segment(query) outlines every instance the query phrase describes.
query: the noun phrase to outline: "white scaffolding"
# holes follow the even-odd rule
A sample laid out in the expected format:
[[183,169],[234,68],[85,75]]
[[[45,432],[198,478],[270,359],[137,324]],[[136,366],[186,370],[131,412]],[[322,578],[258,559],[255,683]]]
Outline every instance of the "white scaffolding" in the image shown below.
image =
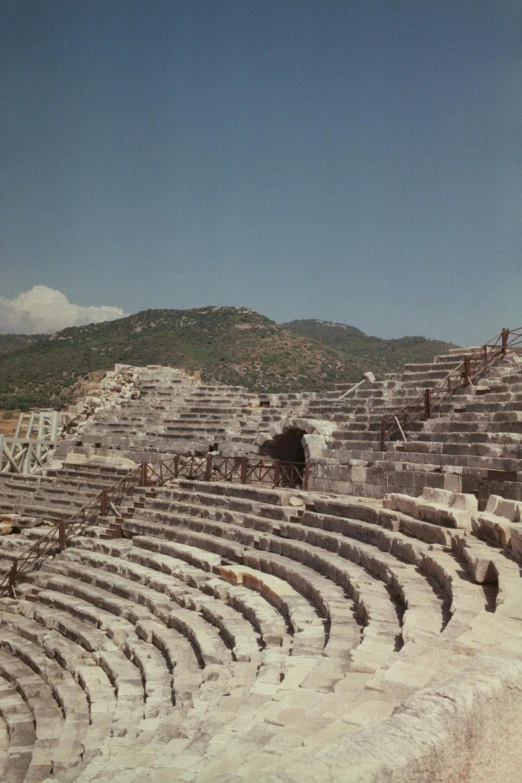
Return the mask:
[[21,413],[19,418],[14,437],[7,437],[0,435],[0,473],[34,474],[42,472],[52,460],[58,435],[59,415],[58,411],[43,411],[39,412]]

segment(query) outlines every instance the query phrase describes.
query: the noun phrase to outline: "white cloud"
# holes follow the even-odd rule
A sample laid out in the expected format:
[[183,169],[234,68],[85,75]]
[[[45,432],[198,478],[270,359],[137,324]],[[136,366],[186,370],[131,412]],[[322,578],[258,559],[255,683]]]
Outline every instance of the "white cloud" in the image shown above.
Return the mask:
[[59,291],[45,286],[38,285],[23,293],[11,300],[0,296],[0,332],[6,332],[30,334],[55,332],[70,326],[76,326],[113,320],[119,318],[126,317],[124,311],[118,307],[104,306],[83,307],[69,302],[65,295]]

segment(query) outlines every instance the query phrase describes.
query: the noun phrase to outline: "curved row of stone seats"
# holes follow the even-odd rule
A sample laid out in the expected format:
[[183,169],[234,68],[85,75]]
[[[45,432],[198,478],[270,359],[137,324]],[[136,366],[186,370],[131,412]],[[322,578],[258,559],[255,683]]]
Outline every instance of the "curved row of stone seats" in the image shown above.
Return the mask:
[[[260,676],[249,700],[243,700],[241,720],[235,719],[233,728],[229,728],[227,724],[223,724],[222,730],[226,732],[231,742],[237,743],[237,722],[243,727],[241,746],[241,751],[237,750],[234,754],[234,758],[245,758],[247,748],[252,751],[252,743],[245,743],[244,733],[245,719],[253,721],[252,730],[257,726],[256,733],[263,729],[262,736],[266,739],[271,733],[267,733],[266,714],[266,709],[274,701],[272,696],[280,691],[288,699],[294,699],[301,702],[299,712],[300,720],[304,723],[305,711],[298,693],[294,695],[293,691],[299,682],[307,682],[309,687],[319,679],[319,673],[315,673],[317,648],[310,649],[311,638],[308,632],[317,626],[317,618],[315,612],[298,606],[299,602],[297,594],[271,573],[264,573],[257,568],[242,566],[234,569],[227,565],[220,566],[221,572],[225,579],[220,579],[229,596],[232,589],[248,592],[253,590],[257,594],[271,599],[268,605],[274,608],[284,606],[283,615],[291,621],[294,625],[291,641],[292,654],[282,670],[280,656],[277,657],[275,666],[272,653],[266,663],[267,668],[264,676]],[[111,557],[118,556],[119,561],[122,556],[133,560],[132,555],[136,556],[136,550],[140,550],[143,537],[135,536],[130,546],[128,542],[108,542],[92,540],[84,545],[91,546],[97,551],[102,550],[106,551],[111,550]],[[209,762],[216,751],[221,749],[224,738],[217,742],[215,738],[206,739],[208,746],[206,753],[207,759],[202,752],[204,745],[203,739],[199,740],[198,747],[200,751],[196,764],[208,766]],[[173,768],[179,763],[179,771],[183,770],[189,760],[194,764],[194,754],[192,750],[176,757]],[[129,573],[128,566],[122,566],[121,562],[111,564],[106,562],[104,570],[120,573]],[[328,682],[325,678],[326,672],[323,672],[320,680],[321,688],[331,688],[331,682],[342,680],[342,673]],[[180,552],[186,557],[192,559],[194,555],[194,548],[183,547]],[[379,710],[385,714],[389,714],[394,702],[386,703],[386,707],[379,702]],[[150,537],[149,541],[157,541],[157,547],[164,551],[164,537]],[[212,577],[208,572],[201,571],[200,578],[206,576],[209,583],[214,582],[213,591],[215,588],[216,576]],[[242,488],[219,487],[216,489],[226,492],[231,490],[240,495]],[[232,583],[237,583],[237,575],[241,574],[241,588],[235,584],[227,585],[227,581],[233,573]],[[352,688],[360,687],[360,677],[354,672]],[[300,635],[306,637],[306,647],[296,647]],[[322,578],[315,576],[312,571],[312,578],[309,583],[317,590],[317,580]],[[255,705],[264,707],[259,717],[254,720],[255,712]],[[166,565],[165,555],[160,564],[155,564],[164,572]],[[148,573],[146,577],[149,585],[158,578]],[[285,712],[277,700],[274,705],[279,713]],[[78,557],[85,561],[87,554],[75,555],[71,552],[68,556]],[[339,595],[339,601],[347,602],[341,591]],[[302,579],[302,570],[296,569],[296,574]],[[343,651],[346,665],[347,650],[346,645]],[[262,749],[258,739],[255,744],[258,750]],[[247,710],[248,702],[252,701],[254,706]],[[248,493],[252,499],[253,491],[250,487]],[[277,558],[272,558],[271,566],[277,562]],[[144,579],[143,570],[140,576],[140,582]],[[319,628],[324,637],[324,631],[321,624]],[[299,736],[293,739],[299,744]],[[157,526],[155,533],[161,532]],[[279,721],[267,725],[277,725]],[[204,555],[201,562],[206,562]],[[310,726],[308,733],[314,729]],[[80,571],[75,576],[80,577]],[[316,654],[310,657],[314,650]],[[121,585],[117,588],[121,590]]]
[[[80,596],[85,600],[86,592],[93,598],[92,588],[87,586],[91,585],[93,578],[97,583],[102,578],[104,585],[109,580],[111,584],[110,598],[99,594],[96,597],[98,602],[103,599],[110,602],[114,608],[115,604],[114,593],[119,596],[126,595],[126,604],[130,603],[130,595],[127,591],[131,590],[134,597],[139,596],[140,601],[149,603],[147,592],[141,585],[145,581],[156,586],[161,580],[162,588],[161,592],[166,589],[166,577],[159,577],[158,570],[165,574],[166,559],[165,555],[160,562],[155,563],[157,571],[152,572],[151,568],[142,566],[138,568],[127,561],[123,563],[120,555],[123,555],[126,542],[114,543],[87,540],[87,545],[91,545],[99,549],[110,547],[112,551],[113,568],[105,568],[102,576],[97,576],[89,571],[89,567],[84,567],[76,571],[73,565],[77,558],[84,559],[88,556],[86,551],[82,551],[80,555],[74,550],[70,550],[58,558],[50,572],[63,570],[64,562],[71,563],[68,569],[69,574],[74,573],[74,578],[78,584],[81,580],[82,584],[69,585],[75,596],[75,605]],[[266,694],[280,687],[281,679],[283,672],[281,658],[276,649],[264,654],[254,693],[264,701]],[[224,606],[217,610],[211,605],[217,601],[211,601],[207,595],[200,599],[201,605],[201,613],[205,619],[209,619],[218,625],[231,620],[223,618]],[[290,639],[294,642],[292,658],[288,662],[288,672],[284,675],[286,679],[292,673],[294,680],[299,668],[299,664],[306,666],[306,658],[301,663],[299,654],[294,639]],[[187,622],[185,616],[188,612],[181,610],[174,610],[169,613],[169,625],[172,620],[178,622]],[[200,645],[202,650],[206,650],[204,640],[208,633],[204,628],[195,631],[195,641]],[[213,590],[216,590],[216,578],[210,574],[203,572],[200,577],[206,577],[207,582],[213,582]],[[38,574],[38,580],[45,580],[48,587],[59,586],[53,581],[47,583],[47,575]],[[126,609],[132,613],[131,620],[135,620],[138,612],[143,612],[140,602],[140,609],[136,608]],[[123,572],[127,573],[127,577],[115,579],[106,574]],[[125,581],[132,572],[135,580],[139,579],[140,585],[139,589],[130,580]],[[40,592],[40,600],[48,600],[48,589]],[[294,605],[293,621],[299,623],[299,613]],[[222,588],[228,592],[234,588],[223,581]],[[161,600],[157,597],[154,601],[155,611],[161,611],[156,607],[161,604]],[[209,660],[214,661],[214,654],[207,649],[206,654],[211,656]],[[235,588],[239,595],[239,602],[243,601],[240,588]],[[303,616],[301,607],[301,622],[306,623],[307,616]],[[287,587],[285,593],[286,601],[290,600]],[[273,576],[271,582],[271,589],[275,588]],[[175,568],[179,570],[179,563],[174,562]],[[298,596],[294,594],[292,598],[295,603]],[[187,722],[185,721],[182,728],[186,731]],[[197,597],[193,596],[191,601],[198,601]],[[307,620],[313,621],[315,614]],[[94,555],[90,553],[91,562]],[[171,592],[175,586],[170,585]],[[235,623],[236,627],[238,621],[236,617]],[[227,719],[231,716],[225,713]],[[215,717],[213,722],[219,722]],[[196,621],[192,620],[192,627]],[[227,624],[227,631],[231,631]],[[65,586],[62,581],[61,588]],[[173,592],[168,593],[173,596]],[[59,600],[64,601],[63,597]]]
[[0,769],[1,779],[13,783],[21,783],[25,777],[32,758],[32,749],[36,740],[33,714],[23,699],[9,682],[0,678]]
[[475,496],[462,493],[456,493],[441,489],[436,489],[425,487],[420,497],[413,497],[406,495],[392,493],[385,496],[384,503],[385,507],[401,512],[412,517],[446,527],[472,529],[472,520],[478,513],[478,502]]
[[[15,601],[3,599],[0,617],[0,687],[7,683],[17,696],[17,712],[23,720],[29,712],[33,731],[28,731],[22,755],[9,749],[7,756],[8,773],[4,779],[12,781],[41,781],[50,776],[63,780],[71,779],[77,769],[97,752],[99,745],[111,728],[111,722],[107,725],[106,717],[111,715],[111,705],[114,700],[114,692],[103,672],[83,649],[55,632],[42,627],[31,615],[40,616],[34,605],[24,601]],[[8,699],[0,708],[9,717],[12,700]],[[16,721],[13,734],[16,743]]]
[[[238,697],[241,682],[246,682],[254,676],[258,666],[249,663],[248,672],[241,663],[235,664],[232,680],[226,676],[228,652],[216,628],[212,635],[197,612],[169,608],[169,625],[157,619],[158,608],[152,613],[133,600],[135,585],[118,578],[113,585],[102,574],[95,579],[86,567],[74,572],[74,550],[70,550],[48,565],[50,569],[34,575],[34,582],[40,586],[39,601],[44,605],[10,601],[7,608],[14,613],[24,612],[86,647],[115,688],[120,712],[118,720],[114,719],[111,734],[122,738],[121,742],[111,740],[109,733],[104,737],[112,749],[129,750],[137,745],[145,748],[150,734],[161,729],[164,743],[175,737],[183,724],[183,736],[187,737],[188,725],[187,706],[194,696],[194,713],[211,714],[227,691]],[[228,607],[223,605],[211,614],[216,624],[222,623]],[[167,727],[151,720],[171,713],[177,709],[178,724],[174,713]],[[7,643],[8,636],[0,622],[0,645]],[[236,648],[241,650],[237,624],[241,614],[234,617],[236,632]],[[171,693],[172,670],[174,674],[176,708]],[[135,710],[139,704],[143,704],[144,716],[142,721]],[[108,589],[91,587],[99,578]],[[144,600],[145,589],[138,590],[138,600]],[[187,646],[198,652],[187,655]],[[246,653],[244,647],[238,657],[242,660]],[[210,598],[206,599],[205,610],[209,610]],[[137,731],[141,722],[143,739]],[[64,571],[77,576],[61,576]],[[215,688],[218,676],[221,688]],[[134,715],[128,710],[134,704]],[[197,658],[205,668],[201,671]],[[218,663],[223,672],[215,668]]]
[[[257,747],[258,753],[254,761],[246,758],[252,753],[252,745],[247,746],[249,751],[245,752],[244,743],[244,738],[242,737],[240,743],[236,737],[235,741],[233,757],[234,769],[237,769],[238,760],[242,760],[242,769],[243,775],[239,779],[255,779],[256,770],[259,770],[260,759],[264,759],[264,763],[270,763],[275,766],[273,758],[273,751],[264,755]],[[225,760],[223,760],[223,741],[216,759],[214,756],[212,743],[207,751],[207,758],[201,758],[196,762],[192,761],[195,767],[201,769],[201,778],[197,777],[193,779],[211,780],[215,770],[227,762],[231,763],[231,758],[229,754],[225,754]],[[477,588],[473,597],[474,601],[474,613],[468,613],[466,617],[466,622],[462,624],[453,635],[454,638],[467,627],[475,616],[479,616],[484,611],[485,605],[485,601],[484,597]],[[404,688],[405,671],[396,666],[399,671],[394,673],[396,680],[389,674],[384,687],[390,690],[394,685],[396,689],[399,683],[402,688]],[[340,726],[333,728],[331,724],[319,730],[318,734],[324,741],[324,736],[330,736],[338,730],[340,736]],[[412,685],[412,667],[407,669],[407,677],[409,686],[411,691]],[[182,768],[184,768],[186,760],[182,753],[182,758],[178,760]],[[426,675],[426,657],[423,662],[422,672]],[[285,750],[293,751],[292,745],[285,745]],[[460,569],[462,564],[455,559],[455,565]],[[314,745],[313,741],[310,737],[306,745]],[[452,560],[452,555],[442,552],[441,555],[446,554],[448,559]],[[454,567],[454,578],[458,578],[457,572],[457,568]],[[347,726],[344,721],[343,728],[345,734],[347,730]],[[430,669],[430,675],[434,674],[435,669]],[[281,761],[278,760],[277,765],[280,769]],[[230,740],[233,740],[233,734],[229,734]],[[440,656],[440,650],[438,650],[436,655]],[[382,709],[380,704],[378,710]],[[435,660],[432,660],[432,666]],[[375,680],[373,685],[375,688]]]
[[[291,782],[304,757],[322,780],[322,751],[352,735],[356,746],[360,731],[379,733],[381,722],[397,720],[394,708],[428,683],[440,684],[484,648],[507,657],[519,650],[517,608],[520,572],[507,555],[461,529],[442,527],[391,508],[322,495],[183,480],[170,487],[136,491],[133,517],[123,522],[123,540],[106,540],[83,535],[29,579],[37,601],[3,599],[0,617],[0,652],[9,658],[4,671],[16,672],[19,660],[41,676],[48,672],[51,694],[59,665],[71,674],[80,690],[86,689],[74,666],[76,647],[86,668],[97,672],[112,691],[111,712],[92,755],[56,779],[93,780],[190,780],[200,783],[219,779],[258,780],[289,773]],[[496,583],[490,571],[479,586],[482,572],[476,564],[487,559],[497,567]],[[343,779],[351,780],[350,758],[344,758]],[[141,705],[134,720],[128,704]],[[53,668],[44,667],[44,656],[53,662]]]
[[[494,496],[490,497],[486,511],[479,512],[475,496],[443,493],[439,490],[431,494],[424,492],[421,498],[392,494],[385,496],[384,507],[399,512],[401,518],[421,520],[434,526],[440,536],[440,526],[454,528],[446,533],[446,543],[452,547],[453,551],[462,557],[474,581],[479,584],[496,584],[495,604],[504,612],[512,605],[513,598],[517,600],[516,591],[520,589],[520,569],[516,562],[521,560],[519,542],[522,538],[521,511],[522,504]],[[483,545],[477,539],[502,547],[502,552]],[[451,500],[460,505],[457,515],[451,506]],[[446,495],[447,504],[441,503],[441,494]],[[516,609],[516,616],[522,615],[522,606]],[[505,557],[507,552],[513,559]]]
[[[237,502],[233,505],[234,513],[227,513],[219,510],[223,505],[224,496],[217,496],[212,509],[214,486],[188,482],[182,482],[185,487],[197,487],[196,503],[186,503],[187,493],[182,493],[178,490],[164,490],[161,495],[151,501],[153,507],[150,512],[139,510],[139,517],[128,521],[126,526],[133,528],[148,516],[167,522],[168,516],[161,517],[165,510],[170,510],[170,514],[177,512],[178,529],[189,525],[192,531],[195,526],[188,515],[196,515],[206,519],[219,520],[229,524],[228,530],[213,526],[206,528],[224,534],[227,539],[231,539],[230,530],[234,539],[251,544],[252,533],[241,533],[236,528],[238,523],[252,531],[260,530],[264,535],[253,542],[255,546],[267,547],[267,531],[289,539],[296,538],[315,543],[319,535],[304,528],[311,514],[307,511],[303,516],[304,523],[300,524],[300,516],[282,519],[280,514],[257,516],[248,513]],[[333,525],[334,519],[330,514],[327,518],[326,530],[322,530],[323,520],[319,519],[315,526],[321,528],[321,532],[319,541],[331,551],[335,551],[342,541],[339,529],[331,526],[332,533],[328,532],[328,524]],[[383,554],[379,553],[379,558],[368,559],[365,563],[365,567],[375,573],[382,565]],[[360,529],[353,523],[350,528],[343,528],[342,535],[360,535]],[[359,553],[350,552],[349,546],[343,553],[345,557],[361,557],[365,544],[359,545]],[[379,530],[379,546],[388,546],[383,543],[385,535]],[[224,493],[231,490],[224,485],[215,489]],[[173,534],[179,537],[185,535],[179,530]],[[358,505],[353,506],[359,516],[361,511]],[[370,513],[367,506],[362,506],[364,513]],[[309,546],[308,553],[313,552],[314,546]],[[342,508],[352,508],[352,505],[346,505]],[[229,546],[221,541],[221,547]],[[442,585],[447,587],[447,578]],[[386,511],[386,522],[390,515]],[[168,528],[163,533],[169,535]],[[314,503],[322,503],[316,499]],[[448,543],[445,538],[442,543]],[[406,558],[412,555],[408,552]]]
[[[343,749],[343,756],[336,754],[334,746],[320,747],[326,738],[332,742],[332,727],[328,726],[328,731],[324,733],[319,730],[316,743],[308,742],[304,744],[307,749],[292,750],[285,760],[285,772],[288,776],[287,780],[307,779],[307,771],[305,764],[300,761],[302,757],[306,757],[306,765],[312,765],[315,770],[315,779],[326,779],[331,780],[338,779],[340,771],[339,764],[343,763],[347,766],[343,769],[343,779],[350,780],[382,780],[385,773],[382,758],[379,765],[377,760],[379,751],[382,747],[384,742],[389,742],[388,737],[393,737],[397,740],[403,739],[400,732],[397,732],[393,717],[389,721],[389,734],[381,732],[379,736],[380,742],[376,741],[375,737],[368,731],[361,739],[361,747],[365,747],[366,742],[371,745],[373,741],[375,755],[371,760],[371,769],[365,765],[361,753],[358,749],[358,739],[355,735],[350,745],[351,754]],[[440,647],[436,650],[435,654],[431,659],[432,665],[436,666],[439,658],[441,664],[445,662],[450,672],[452,667],[449,663],[448,651],[451,650],[450,656],[461,666],[467,657],[477,655],[484,644],[484,636],[487,640],[487,646],[492,647],[497,642],[502,646],[501,655],[521,649],[518,639],[518,630],[508,623],[513,614],[508,614],[500,617],[501,625],[494,622],[489,622],[495,615],[484,611],[484,597],[478,598],[480,593],[477,587],[474,592],[478,602],[474,610],[467,615],[465,622],[461,624],[457,631],[448,637],[447,641],[456,642],[456,647],[452,644],[444,656]],[[260,762],[259,755],[253,761],[244,763],[239,770],[238,779],[244,779],[255,779],[256,767]],[[432,523],[420,522],[416,520],[410,520],[410,530],[420,533],[429,541],[432,537],[427,529],[437,527]],[[268,767],[263,769],[264,774],[268,776],[272,770],[275,777],[281,769],[281,762],[270,759],[268,754],[263,757]],[[462,580],[457,571],[461,570],[462,564],[454,555],[452,551],[447,552],[441,551],[438,556],[454,561],[458,568],[454,570],[454,578]],[[314,750],[320,750],[320,761],[324,761],[327,753],[332,753],[335,758],[335,771],[327,764],[321,765],[316,756],[312,755]],[[476,766],[468,760],[467,765],[474,768],[474,772],[470,779],[475,780],[500,780],[495,774],[491,775],[491,767],[484,776],[475,776]],[[405,749],[404,745],[394,758],[396,769],[402,769]],[[383,518],[397,522],[401,519],[401,515],[386,510]],[[428,777],[417,778],[414,774],[412,779],[433,780],[433,767],[426,766]],[[459,681],[465,681],[459,673],[458,679],[452,683],[454,699],[458,689]],[[350,762],[356,756],[360,765],[351,773]],[[474,679],[480,678],[481,667],[477,667],[473,673]],[[496,613],[502,615],[503,604],[496,604]],[[520,589],[520,582],[513,581],[511,585],[515,590]],[[495,667],[495,671],[502,670],[502,660],[499,660]],[[421,712],[419,719],[426,720],[430,714],[429,710],[426,715]],[[463,718],[470,715],[462,703]],[[465,769],[461,769],[462,779],[467,779],[465,775],[466,765],[462,764]],[[436,682],[440,675],[440,669],[445,670],[442,664],[439,668],[439,673],[434,675]],[[451,691],[446,689],[444,698],[451,698]],[[484,665],[484,670],[491,676],[492,670]],[[361,776],[361,770],[366,770],[369,777]],[[483,628],[476,624],[478,619],[485,624]],[[342,501],[336,503],[338,512],[340,506],[344,505]],[[481,601],[483,606],[482,611],[477,611]],[[445,780],[450,778],[441,776],[435,779]],[[498,629],[502,629],[503,633],[497,636]],[[442,530],[442,535],[446,536],[448,531]],[[410,741],[415,742],[416,738],[411,736]],[[331,501],[322,501],[331,506]],[[407,779],[397,776],[397,780]],[[201,780],[210,779],[202,776]],[[521,577],[518,572],[517,581]],[[469,687],[469,679],[465,684]],[[466,704],[470,700],[468,694]],[[458,726],[453,724],[455,731]],[[431,743],[436,742],[433,737]],[[442,686],[436,685],[439,690]],[[415,771],[419,772],[418,765]],[[440,742],[440,737],[435,738]],[[354,513],[353,507],[350,513]],[[378,733],[374,729],[373,734]],[[486,550],[488,556],[490,551]],[[452,627],[450,622],[448,628]]]
[[509,500],[495,495],[490,495],[484,511],[478,512],[472,519],[472,526],[473,532],[477,537],[491,542],[509,552],[515,560],[522,563],[522,502]]
[[[236,546],[233,550],[211,534],[190,533],[184,534],[183,530],[171,531],[162,525],[159,531],[163,537],[172,537],[176,540],[190,541],[204,547],[212,549],[216,548],[230,557],[234,554],[238,560],[242,553]],[[421,610],[424,614],[429,607],[433,607],[432,599],[434,598],[432,588],[428,591],[424,591],[424,599],[423,596],[422,587],[418,583],[416,586],[419,591],[419,595],[413,596],[415,582],[408,587],[412,594],[411,601],[411,605],[409,609],[409,620],[405,622],[403,632],[397,624],[392,634],[388,634],[388,638],[393,638],[394,646],[401,633],[405,634],[408,639],[409,628],[413,628],[413,623],[409,621],[415,616],[414,615],[416,608]],[[366,569],[373,573],[386,567],[391,568],[386,561],[386,555],[381,553],[376,554],[365,552],[366,559],[365,564]],[[244,562],[254,562],[258,568],[260,564],[266,563],[268,567],[273,568],[277,558],[272,555],[268,556],[265,553],[261,554],[248,556],[243,555]],[[303,547],[286,545],[284,552],[287,557],[299,559],[304,557],[305,548],[309,557],[313,554],[314,546]],[[346,573],[350,571],[346,563],[341,563],[339,558],[336,563],[329,554],[322,558],[312,558],[312,564],[317,567],[317,563],[320,563],[324,569],[326,562],[331,569],[333,562],[342,569],[346,579]],[[429,626],[428,632],[433,632],[434,627],[438,629],[444,623],[442,605],[439,611],[439,619],[437,619],[437,613],[423,624]],[[352,583],[352,591],[353,589],[353,579],[358,577],[359,581],[358,584],[359,590],[364,580],[363,568],[355,569],[355,578],[353,565],[351,569]],[[368,602],[368,594],[364,595],[364,585],[362,589],[363,594],[363,598],[366,597],[366,611],[371,619],[373,610],[373,616],[375,620],[375,605],[372,608],[372,598],[371,594]],[[126,523],[127,527],[135,531],[139,530],[141,532],[148,529],[142,522],[131,521]],[[363,656],[364,647],[361,647],[361,659],[366,667],[371,665],[371,660],[368,654],[368,649]],[[395,573],[395,577],[401,580],[399,589],[395,584],[395,590],[404,589],[405,584],[408,582],[404,573],[397,577]],[[292,567],[286,562],[286,577],[288,580]],[[422,620],[417,630],[417,639],[422,635]],[[359,553],[365,549],[365,544],[358,545]],[[311,575],[308,582],[313,583],[314,579],[317,580],[317,576]],[[293,531],[285,530],[285,536],[290,537]],[[482,596],[479,600],[479,607],[485,603]],[[178,519],[178,523],[183,526],[186,524],[184,520]],[[331,548],[334,537],[331,534],[329,545]],[[397,613],[396,608],[394,608],[395,620],[395,624]],[[352,655],[352,663],[355,663],[355,656]],[[345,588],[349,590],[350,586],[345,583]],[[371,581],[366,575],[366,581],[371,583]],[[189,521],[190,530],[194,527]],[[369,640],[371,627],[367,634]],[[393,584],[393,577],[390,578],[391,584]],[[389,615],[386,622],[390,622],[390,617]],[[388,650],[392,649],[388,642]],[[264,536],[264,543],[266,544],[266,536]],[[374,605],[375,603],[375,593],[373,599]],[[360,600],[359,607],[363,603]],[[397,566],[394,571],[397,572]]]

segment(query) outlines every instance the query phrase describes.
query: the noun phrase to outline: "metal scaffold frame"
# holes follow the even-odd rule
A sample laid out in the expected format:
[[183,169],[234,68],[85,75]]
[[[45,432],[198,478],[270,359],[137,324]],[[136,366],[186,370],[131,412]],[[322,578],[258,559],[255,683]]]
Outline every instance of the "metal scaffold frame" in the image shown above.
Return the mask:
[[13,437],[0,436],[0,473],[36,474],[46,468],[52,458],[58,437],[59,415],[58,411],[41,411],[41,412],[20,413],[19,420]]

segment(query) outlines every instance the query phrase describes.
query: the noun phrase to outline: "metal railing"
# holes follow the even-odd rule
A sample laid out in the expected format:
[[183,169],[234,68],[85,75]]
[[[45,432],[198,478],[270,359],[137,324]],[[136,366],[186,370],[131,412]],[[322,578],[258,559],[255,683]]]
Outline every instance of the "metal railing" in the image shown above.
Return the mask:
[[157,481],[161,483],[170,478],[183,478],[213,482],[217,481],[247,483],[262,483],[269,484],[273,487],[299,487],[307,491],[309,480],[309,462],[299,463],[277,461],[253,460],[243,457],[221,457],[209,454],[205,457],[200,457],[177,455],[169,460],[152,463],[142,463],[142,471],[141,482],[144,487]]
[[107,514],[110,507],[119,505],[125,495],[132,493],[135,487],[140,486],[141,474],[141,468],[137,467],[111,488],[102,490],[99,495],[88,504],[77,511],[73,516],[66,520],[61,520],[43,536],[35,541],[21,556],[14,557],[10,571],[0,579],[0,596],[6,594],[15,597],[15,586],[23,574],[37,569],[43,560],[53,554],[64,549],[72,536],[81,534],[87,526],[95,524],[99,516]]
[[453,395],[457,388],[470,386],[479,378],[486,374],[490,369],[505,357],[508,349],[515,349],[522,346],[522,327],[514,330],[504,329],[497,335],[482,346],[469,353],[459,365],[435,385],[425,391],[410,403],[402,408],[382,417],[380,435],[380,443],[381,451],[385,451],[387,442],[396,434],[400,432],[413,422],[431,418],[434,408]]
[[13,557],[11,569],[0,580],[0,595],[16,596],[15,588],[23,574],[38,568],[44,559],[65,549],[72,536],[80,535],[88,526],[96,524],[98,517],[117,512],[125,497],[131,495],[137,487],[160,486],[170,479],[183,478],[195,480],[269,484],[273,487],[297,487],[307,491],[309,482],[309,463],[295,463],[275,461],[251,460],[245,457],[228,458],[211,455],[202,458],[177,455],[171,459],[152,463],[143,462],[112,487],[102,490],[98,496],[68,519],[60,521],[19,556]]

